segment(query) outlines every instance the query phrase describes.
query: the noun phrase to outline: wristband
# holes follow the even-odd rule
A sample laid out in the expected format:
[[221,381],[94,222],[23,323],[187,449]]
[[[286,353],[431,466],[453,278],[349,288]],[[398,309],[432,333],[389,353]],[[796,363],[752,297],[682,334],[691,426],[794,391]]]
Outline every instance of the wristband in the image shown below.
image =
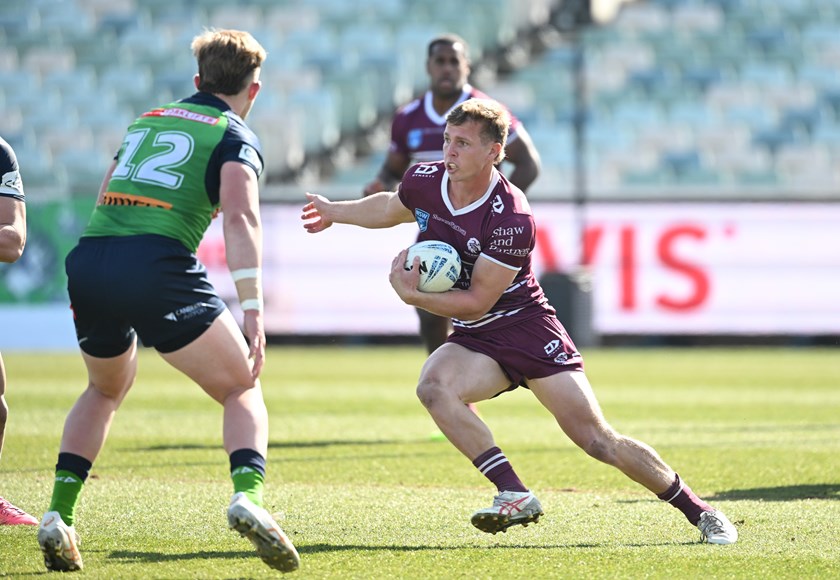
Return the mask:
[[262,300],[254,298],[252,299],[248,299],[241,301],[241,307],[243,311],[249,310],[253,310],[262,311],[263,307]]
[[259,266],[254,268],[243,268],[231,271],[231,274],[234,282],[245,279],[251,279],[260,277],[260,270]]

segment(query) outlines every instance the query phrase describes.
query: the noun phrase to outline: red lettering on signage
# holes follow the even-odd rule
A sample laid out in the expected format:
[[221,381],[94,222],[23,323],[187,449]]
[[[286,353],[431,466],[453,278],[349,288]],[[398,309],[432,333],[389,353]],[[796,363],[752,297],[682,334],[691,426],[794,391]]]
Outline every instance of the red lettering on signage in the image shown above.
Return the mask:
[[659,259],[664,266],[671,270],[679,273],[690,280],[693,290],[688,296],[682,299],[677,299],[661,294],[656,301],[658,305],[666,309],[681,311],[694,309],[700,306],[708,299],[710,290],[710,283],[708,275],[698,266],[685,261],[675,255],[675,246],[681,239],[690,238],[701,240],[705,239],[707,233],[699,227],[693,226],[678,226],[666,230],[659,240],[657,250]]
[[561,271],[559,255],[555,252],[553,243],[551,239],[550,230],[543,227],[537,226],[536,229],[535,243],[537,251],[535,255],[540,255],[543,259],[542,269],[548,273],[556,273]]
[[636,270],[635,247],[635,229],[631,226],[626,226],[620,229],[620,268],[621,308],[625,310],[633,310],[636,306],[636,292],[634,276]]
[[595,261],[598,247],[603,236],[604,230],[603,226],[590,226],[585,229],[584,233],[583,246],[582,265],[588,266],[593,264]]

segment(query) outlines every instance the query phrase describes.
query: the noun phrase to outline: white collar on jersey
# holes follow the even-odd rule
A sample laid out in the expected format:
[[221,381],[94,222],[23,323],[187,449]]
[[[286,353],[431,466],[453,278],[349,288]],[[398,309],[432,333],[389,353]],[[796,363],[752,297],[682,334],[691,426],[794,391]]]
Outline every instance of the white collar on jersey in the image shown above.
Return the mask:
[[465,84],[462,90],[462,94],[456,103],[447,111],[443,115],[439,115],[435,110],[433,106],[433,96],[431,91],[426,91],[424,98],[424,109],[427,116],[434,123],[441,126],[445,125],[448,113],[458,105],[468,99],[472,90],[472,86],[469,84]]
[[443,177],[441,181],[441,194],[443,201],[450,212],[454,216],[465,214],[470,212],[484,204],[488,199],[499,181],[500,175],[497,169],[493,168],[493,175],[490,184],[483,196],[469,205],[457,210],[452,205],[448,192],[448,181],[449,183],[448,171],[444,171]]

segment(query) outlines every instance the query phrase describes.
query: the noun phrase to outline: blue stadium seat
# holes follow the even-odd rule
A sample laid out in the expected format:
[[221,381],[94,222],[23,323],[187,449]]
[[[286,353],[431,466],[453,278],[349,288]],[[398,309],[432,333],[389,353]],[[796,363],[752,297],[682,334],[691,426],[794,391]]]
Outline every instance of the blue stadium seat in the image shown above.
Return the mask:
[[762,148],[775,155],[783,147],[793,144],[796,140],[793,130],[789,128],[784,128],[775,127],[759,130],[754,132],[752,140],[754,146]]
[[336,145],[340,137],[339,114],[339,106],[332,91],[326,87],[322,89],[300,89],[291,93],[288,98],[288,115],[293,116],[299,116],[302,121],[304,151],[308,154],[316,154],[325,149]]
[[696,172],[700,170],[701,166],[699,153],[694,150],[677,150],[673,151],[667,151],[662,154],[661,159],[661,166],[671,175],[678,177]]

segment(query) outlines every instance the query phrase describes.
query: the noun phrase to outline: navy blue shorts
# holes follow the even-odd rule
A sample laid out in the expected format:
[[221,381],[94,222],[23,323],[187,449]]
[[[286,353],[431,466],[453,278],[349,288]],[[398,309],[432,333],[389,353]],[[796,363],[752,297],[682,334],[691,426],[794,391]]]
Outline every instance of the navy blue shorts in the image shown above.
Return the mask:
[[189,344],[201,335],[227,307],[206,277],[206,269],[183,244],[172,238],[151,234],[125,237],[83,237],[65,260],[69,295],[79,347],[88,355],[104,358],[120,355],[130,347],[136,333],[144,346],[153,347],[162,353],[171,352]]
[[543,316],[524,320],[503,328],[482,332],[464,332],[457,329],[448,337],[447,342],[458,344],[470,350],[484,354],[497,362],[511,383],[507,390],[513,390],[520,386],[527,387],[527,378],[535,379],[542,378],[566,371],[583,370],[583,358],[560,322],[554,315],[547,313]]

